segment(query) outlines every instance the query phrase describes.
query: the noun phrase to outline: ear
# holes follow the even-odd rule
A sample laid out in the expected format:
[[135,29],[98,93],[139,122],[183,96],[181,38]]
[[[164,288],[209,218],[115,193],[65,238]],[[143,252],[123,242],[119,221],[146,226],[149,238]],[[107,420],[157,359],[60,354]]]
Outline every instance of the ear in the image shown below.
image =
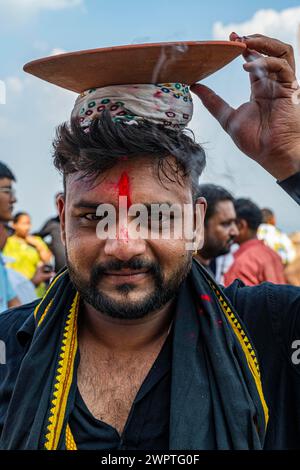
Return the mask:
[[61,239],[64,245],[65,245],[66,236],[65,231],[65,203],[66,201],[65,194],[61,193],[57,198],[56,201],[57,208],[60,220],[61,234]]
[[248,225],[246,221],[247,220],[242,219],[238,219],[237,222],[238,231],[239,231],[238,240],[239,244],[247,235],[248,229]]
[[194,211],[194,216],[195,238],[195,243],[197,247],[197,250],[201,250],[204,244],[204,224],[205,216],[207,208],[207,202],[205,198],[203,197],[199,197],[196,201]]
[[239,232],[243,232],[244,233],[248,226],[246,221],[243,219],[238,219],[237,222],[237,224]]

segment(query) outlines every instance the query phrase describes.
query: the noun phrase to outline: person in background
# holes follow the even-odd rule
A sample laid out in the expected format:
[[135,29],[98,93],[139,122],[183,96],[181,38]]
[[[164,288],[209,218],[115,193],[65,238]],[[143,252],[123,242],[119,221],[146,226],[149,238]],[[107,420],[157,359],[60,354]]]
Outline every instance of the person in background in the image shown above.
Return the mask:
[[274,212],[271,209],[266,208],[262,209],[262,215],[263,223],[259,226],[257,234],[257,238],[264,241],[264,243],[278,253],[281,258],[284,265],[291,263],[296,258],[296,253],[292,242],[288,236],[276,227],[276,220]]
[[[238,230],[236,222],[236,215],[234,205],[234,197],[223,187],[212,184],[203,184],[199,186],[198,196],[206,198],[207,204],[207,211],[205,217],[205,224],[204,228],[205,232],[204,241],[204,245],[202,249],[197,251],[196,258],[215,275],[217,281],[222,283],[224,273],[227,268],[233,261],[230,251],[238,234]],[[227,255],[225,262],[222,262],[222,266],[215,259],[222,255]]]
[[234,262],[224,277],[224,282],[225,286],[230,285],[237,278],[244,282],[244,284],[251,286],[257,285],[267,281],[279,284],[286,284],[284,273],[283,264],[279,255],[257,238],[257,231],[262,221],[262,213],[258,206],[249,199],[240,198],[235,201],[235,207],[239,234],[236,240],[240,244],[240,248],[234,253]]
[[[42,283],[49,280],[49,273],[45,273],[43,265],[39,265],[34,275],[31,280],[27,279],[24,275],[18,272],[13,269],[6,266],[6,269],[9,281],[19,300],[21,305],[29,303],[37,299],[37,295],[36,288]],[[0,250],[2,250],[6,243],[7,239],[13,230],[6,224],[0,222]],[[13,258],[2,256],[3,260],[5,264],[10,264],[8,263],[13,262]],[[56,274],[53,271],[52,275]]]
[[[16,201],[15,193],[12,185],[16,180],[14,175],[8,167],[2,162],[0,162],[0,222],[7,222],[11,220],[13,208]],[[19,306],[20,302],[8,278],[8,276],[2,256],[1,250],[0,253],[0,313],[11,307]],[[3,234],[0,225],[0,251],[1,249],[1,238]]]
[[286,265],[284,270],[287,283],[296,286],[300,287],[300,232],[295,232],[289,235],[289,237],[292,243],[295,250],[296,255],[294,260],[287,265]]
[[[31,220],[29,214],[22,212],[17,213],[13,219],[13,224],[14,234],[8,237],[7,241],[3,250],[3,253],[6,257],[13,258],[13,261],[7,263],[7,267],[11,268],[18,272],[30,280],[33,280],[39,266],[42,266],[45,274],[46,275],[44,281],[50,280],[53,275],[53,270],[48,265],[50,264],[52,257],[52,253],[42,239],[36,236],[30,235],[31,227]],[[37,295],[40,296],[45,292],[45,283],[41,282],[36,288]]]
[[[55,261],[54,270],[57,272],[61,270],[66,264],[65,254],[65,250],[61,239],[60,228],[60,220],[58,215],[55,217],[53,217],[47,220],[40,230],[40,231],[35,234],[43,239],[50,236],[51,240],[48,245],[50,249],[54,256]],[[58,198],[62,194],[61,192],[56,194],[55,199],[55,205]]]

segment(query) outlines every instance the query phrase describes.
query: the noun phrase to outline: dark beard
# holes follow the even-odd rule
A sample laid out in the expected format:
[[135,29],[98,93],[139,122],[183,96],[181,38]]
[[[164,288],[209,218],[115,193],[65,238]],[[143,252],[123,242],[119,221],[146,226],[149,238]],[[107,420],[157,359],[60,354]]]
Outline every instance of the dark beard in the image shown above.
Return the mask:
[[[67,255],[67,263],[71,280],[78,291],[83,300],[102,313],[114,318],[125,319],[135,319],[142,318],[151,313],[160,309],[170,301],[176,297],[180,285],[187,275],[191,268],[192,260],[192,256],[188,257],[184,265],[177,269],[170,279],[165,280],[159,263],[152,263],[136,258],[126,262],[115,260],[105,264],[100,264],[93,266],[89,282],[82,279],[79,273],[75,271]],[[122,269],[140,270],[143,269],[149,270],[149,275],[152,275],[154,282],[154,290],[140,301],[129,301],[128,296],[129,293],[136,288],[133,284],[127,283],[115,287],[118,292],[123,294],[124,299],[118,301],[112,299],[97,288],[98,284],[105,272],[110,271],[117,271]]]
[[210,259],[230,253],[232,244],[232,239],[230,239],[227,245],[221,247],[217,244],[212,243],[210,244],[207,243],[199,252],[201,256],[205,259]]

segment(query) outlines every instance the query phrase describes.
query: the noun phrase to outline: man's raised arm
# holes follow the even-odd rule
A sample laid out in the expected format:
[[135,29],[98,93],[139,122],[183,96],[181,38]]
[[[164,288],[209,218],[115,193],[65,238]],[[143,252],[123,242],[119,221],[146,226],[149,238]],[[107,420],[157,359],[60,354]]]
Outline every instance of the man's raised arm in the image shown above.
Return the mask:
[[286,191],[300,204],[300,88],[296,78],[294,53],[292,46],[258,34],[240,38],[236,33],[231,33],[230,39],[244,42],[248,46],[243,55],[246,61],[243,67],[250,77],[251,93],[250,100],[235,110],[219,96],[206,86],[198,84],[193,85],[191,89],[201,100],[210,113],[219,121],[221,125],[242,152],[258,163],[275,178],[282,188]]

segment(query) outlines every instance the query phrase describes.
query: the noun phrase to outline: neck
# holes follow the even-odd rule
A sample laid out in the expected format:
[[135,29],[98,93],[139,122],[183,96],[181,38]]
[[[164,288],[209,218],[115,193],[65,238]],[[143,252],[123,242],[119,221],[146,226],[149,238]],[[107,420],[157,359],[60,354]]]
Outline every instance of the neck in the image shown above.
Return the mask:
[[204,258],[198,251],[197,255],[195,255],[196,259],[204,266],[208,267],[211,261],[211,259]]
[[253,240],[256,240],[257,239],[257,235],[255,232],[254,234],[250,234],[245,238],[240,241],[240,245],[241,245],[246,242]]
[[26,239],[26,236],[22,236],[15,233],[13,236],[19,239],[24,240]]
[[127,353],[142,350],[153,345],[168,333],[171,322],[174,315],[173,310],[173,301],[170,301],[168,304],[158,311],[152,313],[143,318],[133,320],[112,318],[98,311],[88,304],[83,302],[80,332],[81,340],[91,342],[107,350]]

